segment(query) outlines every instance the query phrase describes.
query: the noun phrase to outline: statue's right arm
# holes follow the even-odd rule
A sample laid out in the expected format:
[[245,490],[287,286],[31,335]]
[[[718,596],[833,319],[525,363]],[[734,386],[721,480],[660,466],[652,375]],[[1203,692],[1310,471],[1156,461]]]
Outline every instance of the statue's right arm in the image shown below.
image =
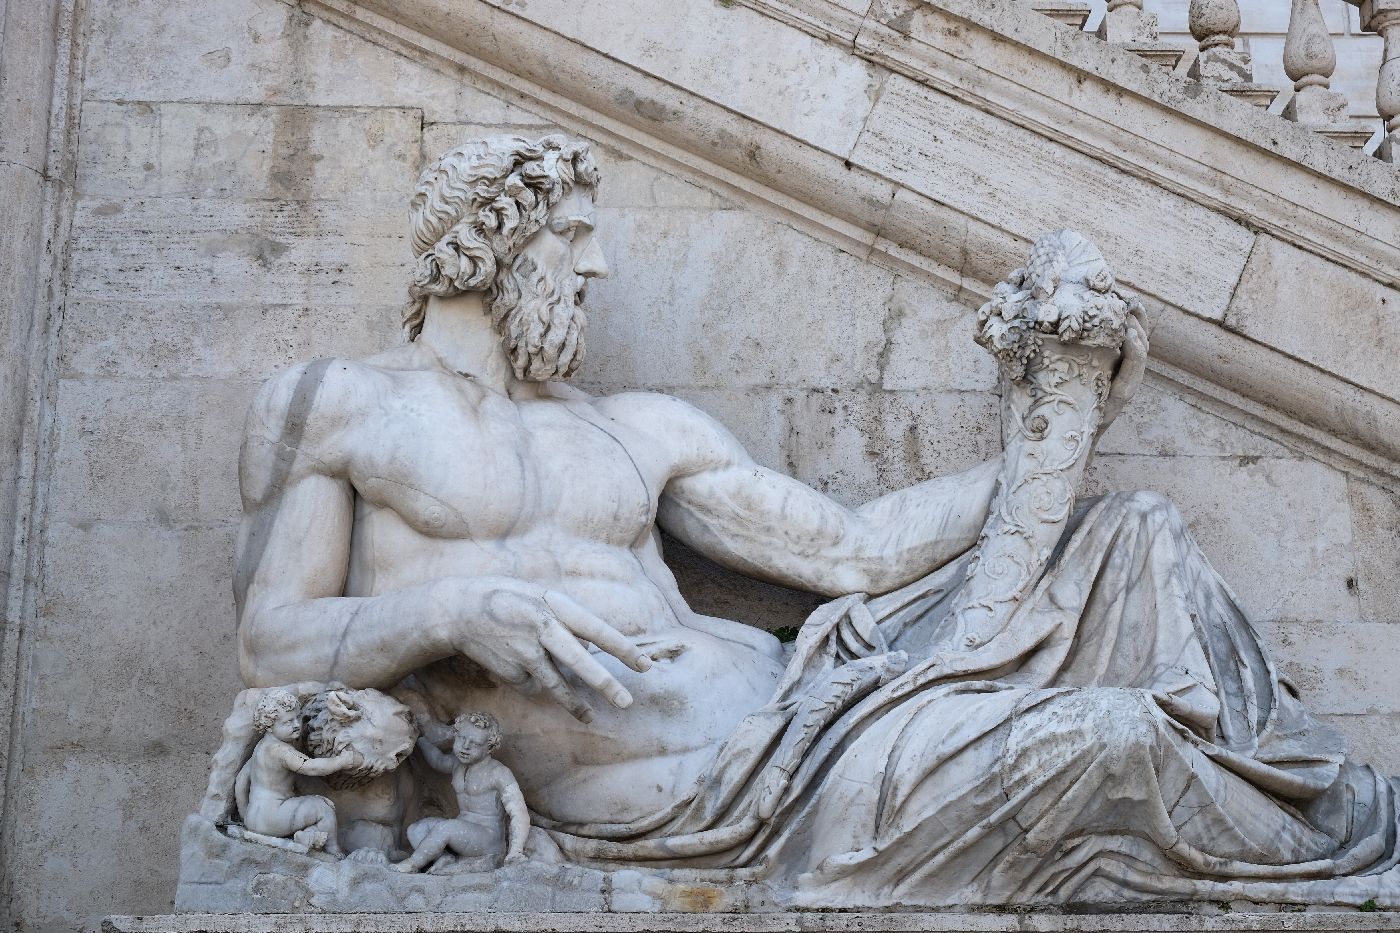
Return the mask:
[[333,756],[322,758],[313,758],[302,755],[300,759],[288,764],[290,769],[304,775],[311,776],[325,776],[349,767],[353,767],[355,762],[355,753],[349,749]]
[[441,750],[426,737],[419,737],[417,745],[430,767],[439,772],[448,774],[452,773],[454,766],[453,758]]
[[344,597],[354,513],[354,496],[348,462],[354,427],[369,399],[382,390],[376,372],[352,362],[320,361],[283,371],[258,393],[249,414],[239,463],[243,508],[235,573],[241,671],[249,686],[270,686],[306,680],[338,681],[352,687],[390,688],[405,676],[434,661],[461,653],[481,665],[494,679],[523,691],[547,693],[576,716],[587,719],[592,711],[562,676],[569,670],[620,708],[631,704],[630,694],[581,644],[587,640],[641,672],[651,661],[614,629],[567,597],[530,584],[502,577],[448,577],[374,596]]

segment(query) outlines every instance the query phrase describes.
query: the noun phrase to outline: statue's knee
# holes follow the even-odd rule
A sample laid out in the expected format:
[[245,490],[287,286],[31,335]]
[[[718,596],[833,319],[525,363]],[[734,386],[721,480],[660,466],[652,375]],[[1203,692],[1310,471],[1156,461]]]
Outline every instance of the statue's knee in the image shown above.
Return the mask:
[[1172,501],[1164,494],[1151,490],[1140,490],[1132,492],[1116,493],[1111,498],[1114,503],[1125,515],[1142,521],[1174,523],[1180,521],[1180,515]]
[[333,819],[335,815],[335,808],[333,803],[326,797],[317,795],[309,798],[311,809],[320,819]]
[[1061,693],[1046,704],[1039,719],[1041,728],[1054,735],[1066,762],[1072,761],[1117,767],[1143,761],[1143,756],[1154,754],[1159,738],[1159,725],[1150,700],[1143,691],[1125,688],[1082,688]]
[[1152,755],[1157,746],[1159,737],[1159,724],[1152,707],[1142,691],[1117,688],[1096,688],[1082,691],[1088,732],[1092,738],[1094,750],[1106,761],[1122,765],[1143,760],[1143,754]]

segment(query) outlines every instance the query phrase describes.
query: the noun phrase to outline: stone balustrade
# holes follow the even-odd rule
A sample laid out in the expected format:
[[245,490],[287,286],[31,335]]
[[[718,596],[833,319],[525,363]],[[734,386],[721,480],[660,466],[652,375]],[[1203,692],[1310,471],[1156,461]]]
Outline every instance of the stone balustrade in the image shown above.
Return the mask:
[[1091,29],[1100,39],[1117,44],[1167,69],[1177,71],[1243,101],[1264,108],[1338,142],[1362,150],[1388,162],[1400,161],[1400,0],[1344,0],[1358,11],[1352,28],[1381,36],[1384,48],[1378,66],[1375,106],[1382,126],[1349,115],[1352,103],[1344,92],[1331,86],[1338,59],[1321,0],[1289,0],[1287,30],[1281,61],[1291,87],[1277,87],[1257,80],[1250,52],[1240,48],[1239,37],[1250,25],[1242,20],[1239,0],[1189,0],[1188,27],[1197,47],[1191,50],[1161,39],[1152,0],[1109,0],[1096,21],[1094,7],[1082,0],[1031,0],[1031,7],[1074,29]]

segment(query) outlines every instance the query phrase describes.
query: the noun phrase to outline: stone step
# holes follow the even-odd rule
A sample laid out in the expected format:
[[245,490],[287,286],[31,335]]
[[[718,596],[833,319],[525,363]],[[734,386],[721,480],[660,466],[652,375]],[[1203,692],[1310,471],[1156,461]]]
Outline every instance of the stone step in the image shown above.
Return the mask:
[[1400,913],[1388,912],[1223,912],[1212,915],[1179,913],[1060,914],[1044,912],[914,913],[821,912],[737,914],[713,913],[585,913],[235,914],[178,914],[151,916],[113,916],[103,920],[102,933],[1004,933],[1254,933],[1340,933],[1400,930]]

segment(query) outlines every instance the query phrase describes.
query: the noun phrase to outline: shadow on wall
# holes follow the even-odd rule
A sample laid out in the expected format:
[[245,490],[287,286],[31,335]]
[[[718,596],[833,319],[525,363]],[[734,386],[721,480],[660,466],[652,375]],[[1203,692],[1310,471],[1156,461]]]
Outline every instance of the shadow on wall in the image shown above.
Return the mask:
[[828,600],[822,596],[760,582],[731,571],[709,560],[675,538],[662,533],[662,546],[666,562],[674,574],[682,594],[696,612],[745,623],[775,633],[781,640],[790,641],[809,613]]

